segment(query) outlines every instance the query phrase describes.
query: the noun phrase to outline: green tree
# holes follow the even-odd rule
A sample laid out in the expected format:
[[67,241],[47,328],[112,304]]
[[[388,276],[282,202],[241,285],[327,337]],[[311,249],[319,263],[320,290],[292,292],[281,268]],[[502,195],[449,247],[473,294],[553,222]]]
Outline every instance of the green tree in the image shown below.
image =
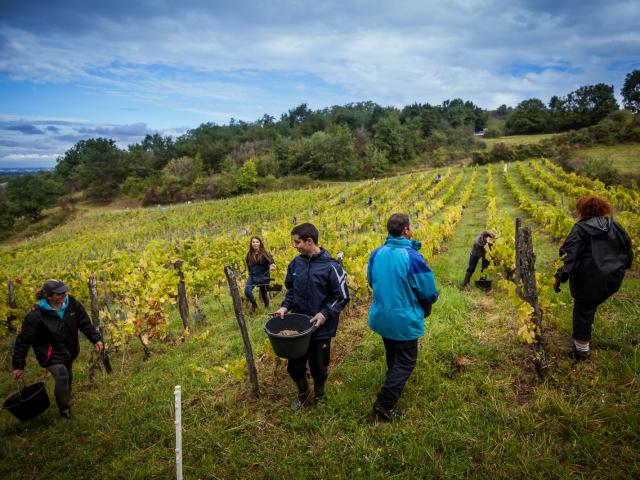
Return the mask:
[[382,118],[374,125],[373,129],[374,133],[373,138],[373,142],[374,146],[385,153],[387,158],[391,164],[395,164],[402,163],[406,158],[406,151],[402,129],[399,119],[396,115],[387,115]]
[[623,98],[623,106],[634,113],[640,113],[640,70],[637,69],[627,74],[623,87],[620,92]]
[[510,115],[505,124],[505,127],[508,134],[532,134],[541,133],[547,131],[549,127],[550,118],[548,110],[543,102],[536,98],[520,102]]
[[256,166],[253,160],[249,158],[236,172],[233,179],[234,186],[234,190],[239,193],[248,193],[253,191],[256,189],[258,177]]
[[87,197],[93,200],[104,201],[112,199],[119,192],[119,184],[127,178],[129,165],[127,153],[119,149],[113,140],[102,138],[79,141],[59,159],[55,171],[64,179],[65,183],[73,189],[84,189]]
[[16,218],[24,216],[36,221],[41,218],[43,209],[54,206],[58,198],[64,191],[64,187],[49,174],[38,174],[36,175],[28,175],[16,177],[10,180],[6,188],[6,200],[11,206],[12,212]]

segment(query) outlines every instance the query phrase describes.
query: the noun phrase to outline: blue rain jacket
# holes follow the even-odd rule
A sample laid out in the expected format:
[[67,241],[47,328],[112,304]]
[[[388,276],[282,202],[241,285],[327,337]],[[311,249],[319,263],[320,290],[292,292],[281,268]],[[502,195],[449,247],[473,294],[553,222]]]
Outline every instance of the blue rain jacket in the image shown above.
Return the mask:
[[368,325],[371,329],[385,338],[401,341],[418,339],[424,335],[424,307],[437,301],[438,294],[433,273],[418,250],[422,247],[419,241],[405,239],[404,237],[393,237],[389,235],[384,245],[373,251],[369,259],[367,270],[367,280],[373,291],[373,301],[369,313]]

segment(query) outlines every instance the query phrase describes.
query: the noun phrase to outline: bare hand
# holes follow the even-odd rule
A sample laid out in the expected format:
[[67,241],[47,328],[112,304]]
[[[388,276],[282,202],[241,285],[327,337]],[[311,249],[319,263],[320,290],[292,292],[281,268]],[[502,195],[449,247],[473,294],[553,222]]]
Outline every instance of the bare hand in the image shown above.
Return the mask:
[[323,324],[326,322],[326,318],[322,313],[318,313],[310,319],[310,322],[313,323],[316,328],[318,328]]
[[282,318],[287,312],[288,310],[286,307],[282,307],[272,314],[274,317],[278,317]]
[[95,348],[98,353],[102,353],[104,350],[104,345],[102,341],[97,341],[95,345]]
[[273,262],[271,265],[270,263],[269,269],[273,271],[274,270],[276,269],[276,266]]
[[19,369],[17,369],[12,372],[12,377],[15,381],[23,375],[23,370]]

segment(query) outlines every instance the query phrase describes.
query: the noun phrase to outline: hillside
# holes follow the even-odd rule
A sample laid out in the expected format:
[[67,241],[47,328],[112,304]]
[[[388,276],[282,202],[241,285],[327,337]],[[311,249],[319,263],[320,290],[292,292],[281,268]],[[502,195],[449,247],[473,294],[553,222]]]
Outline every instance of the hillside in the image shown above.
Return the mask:
[[[543,319],[550,361],[544,379],[538,378],[531,363],[531,349],[517,334],[522,322],[507,291],[495,288],[489,293],[459,290],[473,238],[486,226],[503,231],[500,246],[507,249],[515,216],[533,228],[538,270],[548,281],[559,245],[556,239],[565,236],[573,222],[569,209],[578,186],[612,196],[621,220],[639,247],[637,191],[609,189],[581,177],[563,177],[546,161],[512,163],[506,175],[500,166],[441,168],[445,180],[434,185],[434,170],[385,179],[339,184],[330,187],[242,196],[226,200],[121,211],[93,211],[32,240],[0,249],[0,281],[5,292],[7,278],[17,279],[19,307],[24,314],[33,291],[45,277],[61,277],[87,304],[86,283],[89,274],[106,275],[112,309],[121,308],[124,318],[102,311],[102,320],[109,330],[114,375],[98,372],[89,380],[90,346],[86,341],[74,372],[75,422],[60,423],[54,408],[29,423],[20,424],[7,413],[0,416],[0,471],[4,478],[171,478],[174,474],[173,386],[180,384],[183,390],[184,458],[185,478],[573,478],[637,478],[640,474],[640,366],[640,279],[637,266],[627,276],[619,293],[601,307],[595,322],[592,361],[576,365],[562,355],[571,332],[571,299],[566,285],[560,295],[545,293],[550,303]],[[321,231],[320,243],[334,254],[343,250],[353,299],[344,315],[333,348],[326,411],[311,407],[292,413],[287,407],[295,392],[283,363],[272,356],[262,328],[268,312],[261,310],[249,317],[250,336],[257,356],[261,398],[253,401],[246,381],[241,339],[231,309],[221,265],[241,265],[251,235],[259,234],[277,261],[276,278],[281,282],[288,262],[295,254],[288,235],[293,224],[313,221]],[[406,211],[417,225],[415,237],[424,243],[422,252],[435,273],[440,295],[421,341],[418,365],[399,403],[405,415],[399,423],[379,424],[370,419],[371,404],[384,376],[384,351],[381,340],[366,327],[369,296],[363,276],[368,253],[384,241],[384,221],[393,211]],[[190,300],[197,301],[206,321],[185,334],[172,299],[178,277],[170,261],[182,259]],[[10,337],[4,336],[0,391],[7,398],[15,387],[10,378]],[[28,382],[50,379],[30,355],[27,370]],[[150,358],[145,361],[138,335],[149,337]],[[1,298],[0,315],[6,316],[6,298]]]

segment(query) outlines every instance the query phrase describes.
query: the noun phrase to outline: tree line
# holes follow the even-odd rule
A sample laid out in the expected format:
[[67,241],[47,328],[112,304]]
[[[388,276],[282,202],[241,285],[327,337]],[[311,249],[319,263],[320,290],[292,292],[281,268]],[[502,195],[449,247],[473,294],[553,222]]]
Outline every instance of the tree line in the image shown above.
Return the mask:
[[[548,106],[538,99],[525,100],[513,108],[504,105],[490,113],[471,102],[457,98],[438,105],[415,103],[402,108],[384,107],[369,101],[313,110],[303,103],[277,118],[267,115],[251,123],[232,119],[226,126],[206,122],[177,138],[153,134],[125,149],[119,148],[113,139],[99,138],[79,141],[58,159],[53,172],[9,179],[5,187],[0,189],[0,226],[6,235],[19,218],[39,220],[43,209],[58,203],[65,210],[80,191],[88,201],[108,202],[121,195],[138,198],[145,204],[169,203],[204,198],[221,198],[257,190],[297,186],[316,180],[351,180],[383,175],[388,171],[418,163],[440,166],[466,157],[482,146],[472,134],[485,129],[490,118],[504,120],[506,132],[511,134],[565,131],[594,125],[619,108],[610,85],[598,84],[579,88],[564,97],[553,96]],[[640,103],[640,70],[628,74],[621,92],[628,109],[637,113]]]

